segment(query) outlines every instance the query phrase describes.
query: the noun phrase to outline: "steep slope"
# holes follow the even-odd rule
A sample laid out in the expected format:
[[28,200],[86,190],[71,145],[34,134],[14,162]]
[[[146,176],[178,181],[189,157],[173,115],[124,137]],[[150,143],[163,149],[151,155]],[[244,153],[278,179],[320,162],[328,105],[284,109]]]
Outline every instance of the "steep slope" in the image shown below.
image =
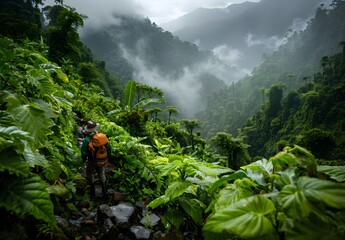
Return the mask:
[[251,69],[259,63],[263,53],[269,53],[276,49],[284,40],[285,36],[290,28],[297,29],[301,28],[303,25],[315,12],[316,7],[319,6],[322,0],[307,0],[303,1],[295,0],[288,1],[284,0],[265,0],[255,3],[245,3],[235,6],[231,5],[222,11],[227,13],[228,17],[221,20],[213,20],[211,17],[209,22],[204,23],[200,20],[200,24],[192,26],[186,25],[187,26],[173,33],[184,40],[198,43],[201,49],[216,49],[221,46],[226,46],[230,52],[236,51],[238,56],[235,63],[242,68],[246,68]]
[[122,23],[115,25],[107,26],[103,28],[86,30],[82,38],[83,42],[92,49],[93,53],[100,59],[106,62],[106,67],[110,72],[120,76],[125,84],[130,79],[161,88],[165,92],[167,99],[167,104],[175,105],[181,110],[182,116],[191,116],[197,111],[204,109],[207,97],[214,91],[219,89],[227,83],[236,81],[246,74],[233,67],[228,66],[215,57],[210,51],[200,51],[196,45],[186,41],[182,41],[168,32],[159,27],[148,19],[144,19],[131,17],[120,17]]
[[246,140],[251,147],[249,149],[252,155],[269,156],[270,153],[274,153],[279,150],[280,145],[297,144],[307,148],[318,158],[325,159],[344,159],[345,155],[344,149],[345,139],[344,137],[345,115],[344,107],[345,103],[345,41],[342,52],[331,57],[324,57],[322,60],[322,68],[320,72],[316,73],[312,79],[299,89],[291,92],[282,100],[283,89],[277,86],[272,87],[269,91],[269,97],[262,109],[251,118],[247,122],[241,130],[241,134]]
[[339,43],[345,40],[345,15],[343,14],[345,10],[345,1],[337,1],[335,8],[331,10],[319,9],[316,14],[315,18],[310,21],[306,30],[300,33],[296,33],[289,39],[288,43],[280,47],[278,51],[266,56],[264,62],[253,71],[253,75],[245,78],[227,88],[221,90],[214,94],[209,100],[208,105],[206,110],[195,115],[204,123],[203,127],[203,136],[210,137],[219,131],[227,131],[237,136],[237,129],[239,129],[248,117],[256,113],[264,103],[266,99],[268,90],[274,84],[279,84],[288,92],[299,87],[307,81],[311,80],[314,73],[318,69],[321,58],[326,55],[330,56],[341,50]]
[[185,28],[190,27],[200,26],[208,23],[213,22],[224,20],[234,19],[240,16],[247,11],[251,7],[256,5],[251,2],[246,2],[241,4],[232,4],[225,8],[215,8],[211,9],[203,8],[199,8],[190,13],[188,13],[177,19],[167,23],[159,25],[163,28],[171,32],[176,32]]

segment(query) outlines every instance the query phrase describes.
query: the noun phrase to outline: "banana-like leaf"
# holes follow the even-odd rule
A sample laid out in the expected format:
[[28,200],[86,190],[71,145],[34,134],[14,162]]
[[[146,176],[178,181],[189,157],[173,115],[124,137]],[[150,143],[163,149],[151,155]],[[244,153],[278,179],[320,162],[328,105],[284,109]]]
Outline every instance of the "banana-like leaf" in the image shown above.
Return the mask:
[[306,177],[302,177],[298,180],[296,185],[288,185],[283,188],[278,194],[278,202],[282,207],[288,216],[298,219],[302,219],[308,216],[312,212],[313,208],[317,208],[319,203],[322,203],[330,207],[340,209],[345,209],[345,184],[331,182],[329,181]]
[[274,227],[270,220],[270,215],[274,214],[275,210],[274,203],[270,200],[261,195],[257,195],[247,198],[243,199],[225,208],[217,210],[207,221],[203,228],[204,233],[210,232],[221,233],[227,232],[237,236],[241,238],[257,238],[274,233]]
[[172,200],[182,195],[186,190],[192,183],[188,182],[189,181],[185,181],[183,182],[174,182],[166,189],[165,193],[166,199]]
[[136,104],[131,108],[135,109],[140,109],[150,104],[158,104],[162,102],[160,99],[153,98],[142,100]]
[[330,178],[335,180],[338,182],[344,182],[345,180],[345,166],[318,166],[317,168],[318,172],[322,172],[330,176]]
[[18,177],[14,175],[10,175],[0,181],[0,207],[3,207],[10,211],[12,211],[20,216],[24,216],[28,214],[33,215],[36,219],[40,219],[50,223],[55,223],[55,219],[53,211],[53,205],[50,199],[49,194],[46,189],[45,183],[41,180],[39,176],[33,174],[27,177]]
[[15,116],[16,120],[21,123],[23,130],[29,132],[34,139],[34,146],[38,148],[44,146],[47,140],[47,135],[53,134],[49,127],[54,125],[53,121],[47,117],[45,112],[36,104],[31,103],[26,105],[21,105],[11,109],[8,109],[13,116]]
[[136,83],[133,81],[128,81],[126,86],[125,95],[124,103],[128,106],[130,106],[133,102],[135,96],[136,90]]
[[13,146],[12,146],[5,149],[0,152],[1,157],[0,160],[0,172],[7,171],[11,174],[15,174],[18,176],[27,176],[29,172],[29,163],[25,162],[21,155],[18,154]]
[[203,211],[199,203],[196,199],[180,198],[179,199],[179,203],[181,206],[185,211],[193,220],[194,222],[198,224],[202,224],[203,221],[202,216]]

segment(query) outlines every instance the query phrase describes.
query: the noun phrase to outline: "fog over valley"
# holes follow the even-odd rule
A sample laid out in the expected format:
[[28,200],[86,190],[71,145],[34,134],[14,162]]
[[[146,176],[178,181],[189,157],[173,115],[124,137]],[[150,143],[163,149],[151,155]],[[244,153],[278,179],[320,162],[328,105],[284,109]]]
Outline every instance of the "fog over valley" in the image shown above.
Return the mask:
[[188,240],[212,240],[217,239],[332,240],[345,239],[345,0],[61,0],[0,0],[0,214],[1,218],[0,239],[41,240],[95,240],[122,239],[161,240],[165,239]]
[[[65,1],[66,4],[76,8],[80,12],[86,15],[85,27],[80,29],[82,40],[93,50],[94,54],[102,60],[106,60],[106,67],[110,72],[119,75],[124,82],[131,79],[163,89],[169,105],[175,105],[180,109],[182,116],[192,118],[195,113],[205,109],[208,97],[224,85],[229,86],[247,75],[251,75],[252,70],[262,61],[263,54],[269,54],[276,50],[283,44],[296,32],[304,30],[309,19],[315,15],[315,10],[323,1],[307,0],[302,3],[299,1],[271,0],[243,2],[239,1],[202,1],[195,3],[176,1],[165,1],[164,4],[148,1],[116,1],[104,0],[96,4],[92,1]],[[123,73],[119,66],[119,61],[123,65],[130,66],[132,72]],[[163,19],[163,15],[171,16],[171,20]],[[152,19],[159,20],[158,25]],[[158,8],[162,11],[159,17]],[[284,9],[284,14],[278,13]],[[170,8],[169,14],[165,12]],[[147,25],[152,23],[153,27]]]

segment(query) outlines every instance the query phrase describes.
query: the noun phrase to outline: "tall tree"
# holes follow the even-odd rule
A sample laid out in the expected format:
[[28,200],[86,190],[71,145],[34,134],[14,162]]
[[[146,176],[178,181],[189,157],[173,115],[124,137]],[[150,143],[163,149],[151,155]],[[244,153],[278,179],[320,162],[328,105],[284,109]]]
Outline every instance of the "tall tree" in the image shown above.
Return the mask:
[[178,114],[179,112],[175,106],[168,106],[166,110],[167,112],[168,110],[168,122],[170,125],[171,121],[171,116],[174,112],[174,114]]
[[80,40],[80,37],[77,31],[79,27],[83,27],[85,16],[82,15],[76,12],[74,8],[61,6],[62,5],[48,6],[44,10],[48,12],[48,17],[50,21],[48,26],[47,32],[49,51],[48,53],[49,59],[57,63],[62,63],[63,59],[68,59],[76,63],[80,62],[81,56],[81,49],[83,45]]
[[248,146],[241,139],[237,138],[235,138],[230,134],[222,132],[218,132],[217,135],[211,138],[210,143],[211,148],[212,148],[221,154],[227,157],[228,163],[227,162],[228,166],[229,167],[235,170],[237,169],[242,165],[247,164],[250,159],[250,157],[247,150]]
[[194,137],[193,130],[194,132],[195,128],[199,128],[200,126],[200,122],[197,120],[195,119],[191,120],[186,119],[182,120],[183,123],[190,136],[191,143],[193,151],[195,148]]
[[32,40],[36,40],[40,38],[41,28],[40,15],[40,11],[38,7],[37,8],[37,3],[41,3],[41,1],[37,1],[11,0],[0,0],[0,33],[2,36],[6,36],[13,39],[19,39],[28,38]]

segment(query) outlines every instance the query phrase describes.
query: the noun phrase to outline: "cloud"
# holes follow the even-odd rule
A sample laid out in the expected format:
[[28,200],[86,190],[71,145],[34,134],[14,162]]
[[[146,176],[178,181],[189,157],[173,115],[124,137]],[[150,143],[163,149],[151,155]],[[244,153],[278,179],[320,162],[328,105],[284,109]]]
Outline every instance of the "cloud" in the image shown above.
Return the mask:
[[[138,15],[150,18],[151,21],[161,24],[170,21],[196,9],[201,7],[206,8],[227,7],[229,4],[243,2],[246,0],[200,0],[196,1],[176,0],[117,0],[64,0],[64,4],[76,8],[78,12],[88,16],[87,24],[95,26],[99,26],[99,24],[113,22],[113,14],[132,15]],[[50,5],[54,3],[54,0],[46,0],[46,4]],[[257,2],[260,0],[251,0]]]
[[272,36],[268,37],[260,37],[250,33],[249,32],[246,36],[246,37],[245,41],[248,47],[256,46],[258,45],[262,45],[268,49],[274,50],[278,48],[281,44],[285,43],[286,39],[285,37]]
[[[138,4],[135,0],[128,0],[124,1],[120,0],[96,0],[64,0],[64,4],[71,7],[75,8],[78,13],[88,16],[85,22],[85,26],[97,28],[104,25],[111,24],[121,24],[121,21],[114,15],[137,15],[144,10],[142,4]],[[54,0],[48,0],[44,3],[47,5],[51,5],[54,4]]]
[[239,49],[234,49],[226,45],[222,45],[217,47],[212,50],[213,54],[215,55],[221,60],[227,63],[232,66],[236,66],[236,62],[243,57],[243,53],[238,50]]
[[206,73],[215,76],[227,84],[238,81],[241,78],[247,74],[244,72],[237,71],[225,64],[220,63],[217,59],[209,59],[199,64],[197,64],[191,67],[185,67],[182,74],[178,78],[169,76],[164,74],[157,68],[146,63],[141,56],[145,56],[145,48],[146,42],[143,40],[138,41],[136,46],[138,55],[134,55],[122,46],[123,57],[132,64],[135,70],[134,73],[134,80],[154,87],[157,87],[163,90],[167,99],[180,110],[181,116],[192,118],[196,112],[203,110],[205,108],[207,96],[202,96],[201,93],[203,87],[199,77]]
[[[180,110],[181,114],[185,115],[187,117],[192,117],[197,110],[200,109],[199,103],[201,97],[199,93],[202,87],[200,82],[198,82],[197,77],[198,73],[192,71],[188,68],[184,68],[183,75],[178,79],[172,79],[168,76],[164,76],[157,68],[148,66],[143,59],[138,56],[131,55],[126,49],[122,48],[125,57],[134,67],[135,71],[134,76],[134,80],[142,83],[147,84],[153,87],[157,87],[163,90],[165,94],[166,98],[170,99],[173,102],[171,104],[176,106]],[[140,45],[144,43],[141,41]]]

